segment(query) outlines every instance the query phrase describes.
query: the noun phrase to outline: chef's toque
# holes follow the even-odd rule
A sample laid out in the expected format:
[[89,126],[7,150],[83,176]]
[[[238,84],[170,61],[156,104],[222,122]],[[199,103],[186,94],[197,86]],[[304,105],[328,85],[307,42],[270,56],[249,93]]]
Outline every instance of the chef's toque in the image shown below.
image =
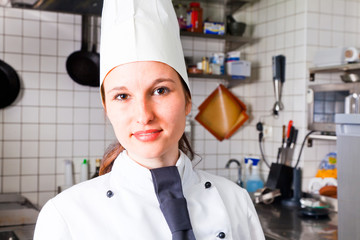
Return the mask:
[[114,68],[122,64],[140,61],[156,61],[164,63],[168,65],[177,71],[190,89],[180,37],[179,27],[176,15],[171,0],[104,0],[102,15],[100,55],[100,86],[101,86],[107,74]]

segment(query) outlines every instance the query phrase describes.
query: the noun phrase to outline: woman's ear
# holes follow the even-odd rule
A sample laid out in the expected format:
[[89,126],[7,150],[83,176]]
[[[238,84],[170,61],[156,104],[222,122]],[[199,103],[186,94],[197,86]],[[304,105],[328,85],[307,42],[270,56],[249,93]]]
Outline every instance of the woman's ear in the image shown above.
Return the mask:
[[192,106],[192,104],[191,100],[189,101],[187,101],[185,109],[186,115],[186,117],[189,113],[190,114]]
[[104,109],[105,113],[106,113],[106,100],[105,96],[104,85],[102,84],[100,88],[101,98],[102,105]]

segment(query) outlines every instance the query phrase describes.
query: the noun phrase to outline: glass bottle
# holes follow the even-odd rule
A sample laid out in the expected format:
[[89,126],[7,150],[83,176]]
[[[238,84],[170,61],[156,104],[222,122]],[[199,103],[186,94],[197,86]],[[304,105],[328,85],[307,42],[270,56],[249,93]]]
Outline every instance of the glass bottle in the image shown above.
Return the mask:
[[91,178],[95,178],[99,176],[100,167],[101,163],[101,159],[96,159],[96,166],[95,164],[96,167],[95,172],[92,176]]
[[186,30],[187,28],[187,20],[186,22],[187,15],[186,6],[182,4],[176,4],[175,6],[175,10],[177,17],[180,29],[182,30]]

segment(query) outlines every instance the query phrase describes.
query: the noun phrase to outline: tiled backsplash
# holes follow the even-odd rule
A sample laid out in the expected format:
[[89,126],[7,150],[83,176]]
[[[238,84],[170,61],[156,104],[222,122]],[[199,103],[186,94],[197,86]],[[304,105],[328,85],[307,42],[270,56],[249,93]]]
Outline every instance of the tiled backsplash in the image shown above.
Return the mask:
[[0,111],[1,135],[0,191],[4,193],[9,192],[20,192],[34,202],[42,204],[56,194],[57,187],[63,185],[64,159],[70,159],[74,162],[75,179],[78,183],[79,177],[80,164],[84,158],[90,159],[92,173],[95,168],[95,158],[101,158],[107,145],[115,139],[112,129],[106,118],[102,107],[98,88],[82,86],[74,82],[66,73],[65,64],[67,58],[71,53],[80,49],[81,17],[76,15],[7,8],[0,7],[0,58],[12,66],[17,72],[21,79],[21,90],[18,98],[12,105]]
[[[63,175],[65,158],[73,160],[78,182],[80,164],[84,157],[90,159],[93,171],[95,158],[101,158],[105,149],[115,138],[102,108],[98,89],[79,85],[69,78],[65,69],[65,61],[70,54],[80,48],[81,16],[75,15],[16,9],[0,7],[0,58],[16,69],[21,79],[21,92],[15,103],[0,111],[0,192],[20,192],[34,202],[41,205],[56,193],[58,187],[64,183]],[[225,169],[226,162],[231,158],[242,160],[247,155],[260,156],[255,125],[260,120],[273,127],[273,136],[265,139],[265,155],[269,162],[275,161],[278,147],[281,141],[281,127],[291,119],[299,130],[298,145],[295,152],[297,156],[301,141],[307,132],[305,96],[308,79],[307,67],[311,66],[313,53],[319,48],[343,45],[359,46],[360,19],[352,9],[359,9],[359,1],[351,0],[263,0],[255,2],[236,14],[234,18],[248,22],[247,34],[252,31],[252,36],[255,40],[241,49],[243,56],[252,63],[252,76],[250,80],[236,80],[235,87],[231,89],[248,107],[250,118],[230,139],[220,142],[196,122],[192,122],[192,142],[198,156],[195,160],[198,168],[236,180],[237,169]],[[275,100],[273,90],[272,79],[271,56],[283,53],[287,57],[286,80],[283,91],[283,99],[285,108],[277,119],[269,116]],[[314,176],[321,159],[329,152],[335,150],[335,142],[315,141],[312,148],[305,147],[301,163],[304,173],[304,190],[310,177]],[[224,51],[224,41],[220,40],[183,37],[182,41],[185,55],[199,61],[202,57]],[[193,98],[193,110],[190,118],[195,118],[197,108],[222,80],[191,78]],[[317,76],[317,82],[340,81],[337,74]],[[346,26],[349,21],[354,22],[356,27]],[[265,177],[268,170],[263,165],[262,169]]]
[[[360,0],[279,0],[267,1],[263,0],[253,4],[244,11],[237,14],[236,18],[251,24],[254,31],[253,38],[257,39],[256,43],[243,48],[247,58],[252,61],[256,75],[248,85],[241,85],[233,90],[243,96],[251,107],[253,120],[250,124],[251,138],[241,138],[242,142],[251,142],[251,150],[242,150],[243,155],[254,153],[260,154],[257,146],[255,125],[260,118],[267,124],[273,126],[273,137],[265,140],[265,148],[266,156],[271,162],[275,161],[278,148],[281,142],[281,126],[292,119],[299,130],[298,142],[293,159],[293,165],[296,161],[301,142],[307,132],[306,91],[309,81],[308,68],[312,66],[312,60],[315,53],[318,49],[345,46],[360,47],[360,18],[358,14],[360,7]],[[303,190],[307,190],[309,179],[314,177],[321,160],[330,152],[336,151],[336,143],[332,141],[313,140],[314,146],[310,148],[305,146],[299,166],[303,169]],[[286,57],[286,80],[283,91],[283,100],[285,107],[278,119],[265,117],[260,117],[268,115],[274,101],[272,81],[271,56],[283,53]],[[331,74],[317,74],[315,84],[326,83],[341,83],[339,73]],[[267,168],[263,168],[266,177]]]

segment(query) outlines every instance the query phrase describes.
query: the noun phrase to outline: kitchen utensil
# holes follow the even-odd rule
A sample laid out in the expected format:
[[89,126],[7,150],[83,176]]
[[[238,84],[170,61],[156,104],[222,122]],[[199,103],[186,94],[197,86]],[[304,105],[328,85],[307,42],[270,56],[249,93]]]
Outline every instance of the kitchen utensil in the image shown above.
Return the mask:
[[275,199],[275,197],[281,196],[281,193],[279,189],[277,189],[273,190],[266,187],[265,187],[258,190],[254,193],[255,201],[255,203],[261,203],[261,202],[265,204],[271,204]]
[[234,19],[232,15],[228,15],[226,18],[226,25],[227,33],[229,33],[231,35],[242,36],[245,31],[246,27],[246,24],[242,22],[238,22]]
[[351,94],[345,98],[345,114],[347,114],[360,113],[360,98],[359,94],[355,93],[354,93],[352,94]]
[[281,148],[281,159],[280,163],[282,164],[286,164],[286,161],[289,155],[290,148],[291,142],[292,141],[290,137],[291,133],[291,130],[293,126],[293,122],[294,121],[290,120],[287,127],[286,134],[285,131],[286,128],[284,124],[283,129],[283,140]]
[[340,76],[342,81],[347,83],[350,82],[359,82],[360,80],[358,73],[346,73]]
[[231,35],[238,36],[242,36],[244,34],[246,27],[246,23],[240,22],[233,22],[229,23],[227,27],[228,27],[229,33]]
[[103,4],[103,0],[10,0],[12,7],[31,9],[50,11],[61,12],[76,14],[83,14],[96,15],[100,16],[102,11]]
[[9,105],[14,102],[18,95],[20,90],[20,81],[19,77],[16,72],[11,66],[4,62],[4,61],[0,60],[0,77],[1,81],[0,90],[0,108],[3,108]]
[[293,177],[293,168],[289,166],[287,166],[283,164],[272,163],[270,169],[270,170],[265,186],[266,187],[273,190],[278,189],[279,189],[281,193],[281,197],[285,199],[291,197],[291,189]]
[[228,15],[226,18],[227,24],[228,25],[231,23],[236,22],[236,21],[232,15]]
[[328,215],[330,212],[328,208],[318,208],[307,207],[299,209],[299,213],[298,211],[299,216],[316,218],[321,218],[328,217]]
[[301,169],[299,168],[294,168],[293,171],[293,181],[292,179],[293,185],[293,197],[288,199],[283,199],[281,203],[286,206],[291,207],[298,207],[302,204],[300,204],[300,200],[302,196],[301,183]]
[[275,98],[276,100],[273,109],[273,114],[277,116],[280,110],[284,108],[282,101],[281,103],[282,90],[282,86],[285,80],[285,56],[281,55],[277,55],[279,56],[273,56],[272,59],[273,75],[273,79]]
[[249,118],[246,112],[246,108],[245,104],[241,101],[227,89],[224,85],[220,84],[210,95],[198,108],[199,112],[195,118],[198,122],[202,125],[220,141],[230,138],[235,131]]
[[88,47],[89,23],[90,17],[82,14],[82,37],[81,50],[73,53],[69,56],[66,62],[66,68],[68,73],[73,80],[79,84],[88,86],[99,87],[100,81],[100,71],[99,67],[100,57],[96,50],[96,46],[97,30],[96,32],[97,27],[96,24],[93,24],[93,40],[92,51],[88,51]]

